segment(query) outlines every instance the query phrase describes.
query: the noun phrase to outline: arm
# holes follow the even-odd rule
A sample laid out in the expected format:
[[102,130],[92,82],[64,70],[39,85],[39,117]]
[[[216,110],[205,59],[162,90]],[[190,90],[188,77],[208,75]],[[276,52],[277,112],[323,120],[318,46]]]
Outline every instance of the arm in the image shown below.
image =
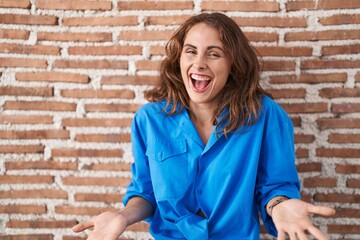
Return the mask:
[[335,214],[335,210],[332,208],[324,206],[316,206],[312,204],[296,199],[289,199],[279,196],[277,196],[270,200],[266,207],[268,215],[272,218],[278,232],[278,239],[283,240],[287,237],[285,236],[288,235],[290,239],[298,239],[303,240],[307,239],[306,232],[312,235],[315,239],[324,240],[329,239],[320,230],[313,225],[309,217],[310,214],[316,214],[324,216],[331,216]]
[[93,231],[87,240],[97,239],[110,240],[116,240],[125,230],[129,226],[135,223],[143,220],[149,217],[153,214],[153,208],[151,204],[146,200],[140,197],[134,197],[129,200],[127,204],[124,208],[117,212],[109,212],[111,211],[104,212],[94,217],[87,221],[75,225],[72,229],[75,232],[80,232],[93,227]]

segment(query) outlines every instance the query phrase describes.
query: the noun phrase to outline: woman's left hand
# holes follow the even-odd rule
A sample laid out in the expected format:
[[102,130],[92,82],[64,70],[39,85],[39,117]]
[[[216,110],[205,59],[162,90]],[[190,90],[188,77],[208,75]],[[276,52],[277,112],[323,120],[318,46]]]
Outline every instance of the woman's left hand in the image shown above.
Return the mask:
[[315,238],[321,240],[328,240],[327,236],[316,227],[312,223],[309,217],[310,214],[315,214],[323,216],[331,216],[335,214],[335,210],[332,208],[324,206],[316,206],[312,204],[296,199],[289,199],[275,206],[272,210],[272,218],[278,232],[278,240],[285,240],[287,234],[290,240],[307,240],[308,238],[306,234],[311,234]]

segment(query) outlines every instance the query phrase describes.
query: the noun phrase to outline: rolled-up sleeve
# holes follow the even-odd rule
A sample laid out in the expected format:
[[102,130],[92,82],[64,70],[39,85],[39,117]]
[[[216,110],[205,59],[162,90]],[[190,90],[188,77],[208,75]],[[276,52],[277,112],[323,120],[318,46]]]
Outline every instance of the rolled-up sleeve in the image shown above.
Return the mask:
[[123,202],[125,206],[132,197],[138,196],[145,199],[152,204],[153,208],[156,209],[156,203],[154,195],[153,190],[152,184],[150,176],[149,166],[146,154],[145,155],[146,147],[145,142],[142,136],[141,130],[139,130],[144,128],[139,128],[140,124],[139,120],[135,114],[135,116],[131,128],[132,150],[134,159],[134,162],[131,167],[132,175],[132,180],[127,189],[125,196],[123,198]]
[[264,133],[258,170],[257,176],[256,193],[256,197],[263,222],[268,232],[272,235],[276,236],[277,232],[274,224],[271,218],[267,213],[266,208],[267,203],[273,198],[277,196],[285,196],[289,198],[300,198],[300,184],[295,163],[294,136],[294,131],[292,123],[286,112],[275,102],[268,105],[264,113],[265,120],[264,129]]

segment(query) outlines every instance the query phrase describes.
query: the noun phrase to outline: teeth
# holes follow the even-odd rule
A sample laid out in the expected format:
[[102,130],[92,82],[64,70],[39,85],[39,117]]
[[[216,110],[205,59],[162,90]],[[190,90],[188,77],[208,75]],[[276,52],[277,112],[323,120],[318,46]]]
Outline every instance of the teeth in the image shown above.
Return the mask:
[[191,78],[195,79],[193,80],[202,81],[207,81],[211,79],[208,77],[195,74],[191,74]]

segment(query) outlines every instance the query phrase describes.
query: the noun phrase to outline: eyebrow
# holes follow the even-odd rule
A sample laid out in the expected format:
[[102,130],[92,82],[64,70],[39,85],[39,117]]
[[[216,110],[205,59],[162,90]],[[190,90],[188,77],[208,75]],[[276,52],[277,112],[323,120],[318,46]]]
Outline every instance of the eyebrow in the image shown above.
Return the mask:
[[[208,46],[207,49],[208,50],[215,49],[213,48],[221,50],[224,54],[225,53],[224,49],[220,47],[215,45],[210,45],[212,46]],[[197,47],[191,44],[185,44],[184,47],[191,47],[197,49]]]

